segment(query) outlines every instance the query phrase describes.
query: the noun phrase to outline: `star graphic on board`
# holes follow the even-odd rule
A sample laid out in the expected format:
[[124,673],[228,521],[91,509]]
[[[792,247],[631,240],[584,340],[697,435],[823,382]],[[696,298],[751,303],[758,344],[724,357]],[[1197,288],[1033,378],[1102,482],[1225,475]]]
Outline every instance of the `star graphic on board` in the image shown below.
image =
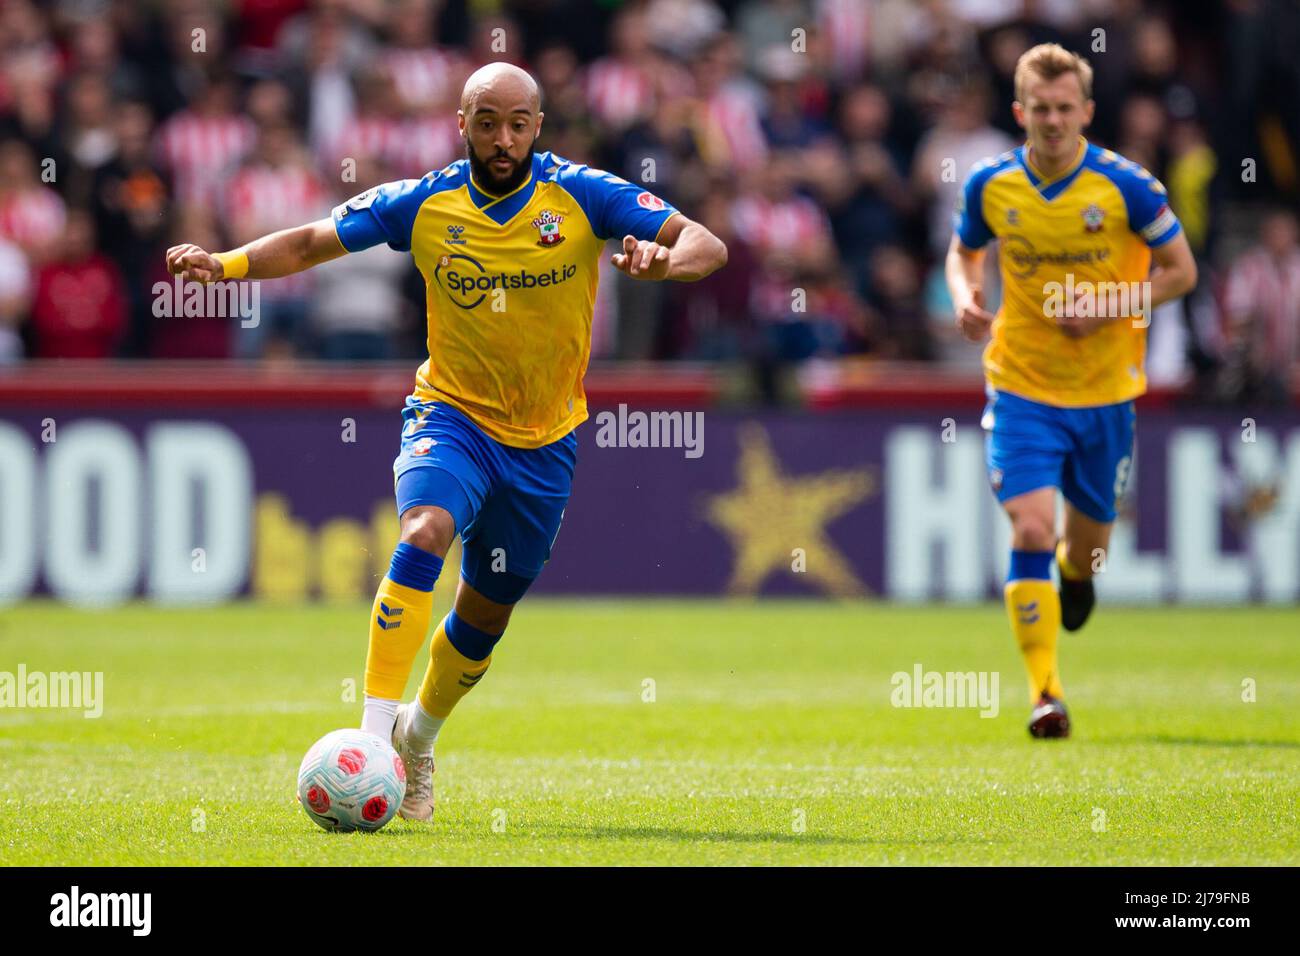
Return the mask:
[[[834,596],[854,596],[866,593],[868,588],[855,576],[851,565],[826,534],[827,525],[876,492],[878,485],[871,469],[839,469],[796,478],[783,474],[763,428],[749,423],[739,431],[738,487],[729,492],[710,496],[706,504],[706,518],[729,539],[736,559],[727,590],[737,594],[756,594],[764,581],[774,570],[803,574]],[[803,549],[804,571],[793,571],[799,556],[795,549]]]

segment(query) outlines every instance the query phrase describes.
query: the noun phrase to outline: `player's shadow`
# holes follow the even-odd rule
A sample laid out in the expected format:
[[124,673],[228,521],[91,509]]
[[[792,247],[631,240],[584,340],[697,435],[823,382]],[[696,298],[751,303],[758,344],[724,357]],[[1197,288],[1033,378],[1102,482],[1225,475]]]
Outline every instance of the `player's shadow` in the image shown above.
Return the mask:
[[1149,736],[1124,738],[1124,742],[1178,746],[1194,746],[1232,748],[1300,749],[1300,741],[1237,739],[1216,739],[1212,738],[1163,735],[1153,735]]

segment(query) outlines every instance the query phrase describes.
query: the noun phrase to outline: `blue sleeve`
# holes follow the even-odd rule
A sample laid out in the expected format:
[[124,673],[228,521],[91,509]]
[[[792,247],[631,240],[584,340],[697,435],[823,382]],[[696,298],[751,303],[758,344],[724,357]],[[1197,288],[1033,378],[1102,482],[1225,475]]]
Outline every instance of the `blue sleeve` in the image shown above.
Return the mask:
[[429,193],[425,180],[410,179],[386,183],[372,188],[335,207],[332,214],[339,240],[348,252],[357,252],[385,242],[396,251],[409,251],[411,247],[411,236],[416,214]]
[[1155,248],[1174,238],[1181,230],[1181,224],[1168,205],[1166,190],[1163,185],[1144,168],[1128,161],[1122,161],[1116,169],[1114,179],[1124,198],[1131,230],[1141,236],[1149,247]]
[[666,220],[678,210],[650,192],[610,173],[579,165],[570,165],[561,170],[556,181],[577,200],[598,239],[620,238],[629,234],[640,240],[654,241]]
[[993,168],[989,163],[980,163],[975,166],[969,174],[959,196],[953,218],[953,230],[964,246],[971,249],[982,249],[994,236],[983,215],[982,202],[983,187],[991,175]]

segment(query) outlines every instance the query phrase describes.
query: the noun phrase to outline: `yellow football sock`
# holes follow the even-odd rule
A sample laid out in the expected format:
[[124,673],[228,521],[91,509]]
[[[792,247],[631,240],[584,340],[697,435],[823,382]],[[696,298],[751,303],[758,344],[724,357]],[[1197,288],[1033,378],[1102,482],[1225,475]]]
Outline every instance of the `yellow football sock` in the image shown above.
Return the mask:
[[433,591],[422,591],[396,583],[386,576],[379,586],[371,614],[365,676],[365,695],[396,701],[402,697],[411,667],[428,631],[433,605]]
[[1059,596],[1050,580],[1035,579],[1010,580],[1004,587],[1005,601],[1012,629],[1024,657],[1029,679],[1031,704],[1044,692],[1060,700],[1064,695],[1058,673],[1057,644],[1061,615]]
[[435,631],[431,642],[430,659],[419,693],[420,704],[430,716],[445,719],[456,705],[479,681],[491,663],[491,655],[482,660],[473,660],[464,656],[451,643],[446,634],[446,619],[444,618]]
[[1086,580],[1090,575],[1080,571],[1069,561],[1065,539],[1060,539],[1057,544],[1056,557],[1059,568],[1065,577],[1073,581],[1079,581]]

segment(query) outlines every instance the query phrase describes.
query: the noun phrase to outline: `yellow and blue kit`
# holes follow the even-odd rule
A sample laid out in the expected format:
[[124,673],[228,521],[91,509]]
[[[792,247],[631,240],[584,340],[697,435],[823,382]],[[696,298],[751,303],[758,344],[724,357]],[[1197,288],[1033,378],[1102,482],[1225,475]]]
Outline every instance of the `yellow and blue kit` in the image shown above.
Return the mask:
[[1144,323],[1113,320],[1083,338],[1068,337],[1047,308],[1050,296],[1068,283],[1129,284],[1147,281],[1153,249],[1178,236],[1182,226],[1167,204],[1165,188],[1141,166],[1080,139],[1077,157],[1066,171],[1048,180],[1035,170],[1025,145],[977,165],[968,176],[956,209],[954,229],[962,245],[974,250],[998,239],[1003,298],[983,360],[990,400],[984,414],[989,479],[1000,502],[1041,487],[1057,486],[1071,503],[1096,521],[1111,522],[1131,464],[1134,428],[1133,399],[1146,391]]
[[[526,182],[505,197],[486,194],[474,183],[467,158],[418,179],[383,184],[339,205],[333,213],[338,238],[350,253],[382,243],[411,254],[426,283],[429,358],[418,370],[414,393],[407,399],[400,451],[394,465],[399,514],[416,505],[436,505],[451,512],[464,545],[463,577],[480,593],[501,603],[515,603],[548,558],[569,494],[576,457],[575,427],[588,417],[582,381],[588,364],[599,257],[608,238],[654,240],[676,210],[653,194],[616,176],[544,152],[534,154]],[[496,549],[506,571],[491,572]]]

